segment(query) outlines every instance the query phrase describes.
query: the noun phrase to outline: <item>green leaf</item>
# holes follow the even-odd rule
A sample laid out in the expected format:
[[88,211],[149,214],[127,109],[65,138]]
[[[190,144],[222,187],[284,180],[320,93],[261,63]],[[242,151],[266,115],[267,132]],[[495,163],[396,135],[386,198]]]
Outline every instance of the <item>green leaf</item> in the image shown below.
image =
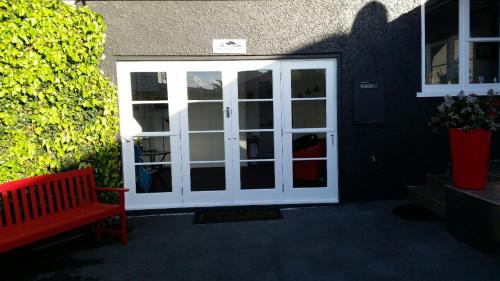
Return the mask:
[[109,186],[117,186],[121,185],[120,161],[119,157],[120,145],[113,140],[118,130],[117,90],[100,71],[99,66],[103,55],[105,35],[105,27],[101,16],[85,7],[77,8],[71,7],[58,0],[50,0],[10,1],[0,0],[0,164],[0,183],[36,175],[71,169],[90,164],[95,167],[97,183]]

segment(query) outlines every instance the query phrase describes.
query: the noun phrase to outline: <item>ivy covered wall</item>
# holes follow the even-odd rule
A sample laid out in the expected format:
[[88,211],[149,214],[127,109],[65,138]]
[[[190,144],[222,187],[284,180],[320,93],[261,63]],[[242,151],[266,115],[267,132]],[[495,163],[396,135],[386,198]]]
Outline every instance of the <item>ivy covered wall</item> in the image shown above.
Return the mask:
[[76,8],[57,0],[0,0],[0,183],[26,177],[85,166],[90,164],[94,166],[98,184],[108,186],[119,186],[121,181],[119,154],[119,144],[115,139],[118,132],[117,94],[116,89],[102,73],[99,67],[102,56],[105,37],[105,27],[102,17],[86,7]]

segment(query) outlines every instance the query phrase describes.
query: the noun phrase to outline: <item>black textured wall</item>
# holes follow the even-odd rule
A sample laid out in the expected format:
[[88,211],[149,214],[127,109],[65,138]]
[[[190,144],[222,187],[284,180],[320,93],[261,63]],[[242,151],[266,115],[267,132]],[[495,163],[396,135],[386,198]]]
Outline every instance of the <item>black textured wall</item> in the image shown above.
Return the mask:
[[[416,98],[416,94],[420,89],[420,0],[403,1],[397,0],[370,1],[366,0],[317,0],[311,1],[289,0],[285,1],[85,1],[89,7],[103,15],[108,26],[106,52],[107,57],[103,64],[104,71],[114,80],[116,62],[122,56],[211,56],[211,43],[213,38],[247,38],[248,55],[270,55],[311,54],[336,54],[341,56],[340,72],[339,115],[339,155],[340,197],[343,202],[394,198],[402,196],[406,185],[424,183],[426,173],[446,172],[449,155],[446,136],[443,132],[434,134],[427,128],[427,122],[441,98]],[[357,79],[378,79],[384,83],[385,115],[384,123],[371,125],[354,125],[353,120],[353,82]]]

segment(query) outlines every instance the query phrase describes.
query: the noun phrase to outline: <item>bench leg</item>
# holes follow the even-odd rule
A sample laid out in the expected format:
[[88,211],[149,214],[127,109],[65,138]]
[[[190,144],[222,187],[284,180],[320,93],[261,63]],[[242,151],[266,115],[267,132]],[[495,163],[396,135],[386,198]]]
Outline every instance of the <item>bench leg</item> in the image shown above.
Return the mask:
[[101,242],[102,238],[101,240],[101,227],[99,222],[94,224],[95,232],[95,237],[96,241]]
[[124,209],[121,214],[121,241],[123,245],[127,245],[128,243],[127,231],[126,216]]

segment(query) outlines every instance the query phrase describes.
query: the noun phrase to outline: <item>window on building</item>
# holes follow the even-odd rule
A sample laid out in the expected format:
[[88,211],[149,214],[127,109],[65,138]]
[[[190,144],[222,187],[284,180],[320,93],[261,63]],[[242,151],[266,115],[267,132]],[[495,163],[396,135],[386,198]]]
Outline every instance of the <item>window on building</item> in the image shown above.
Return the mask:
[[459,75],[458,71],[459,67],[458,63],[459,55],[458,37],[459,33],[458,6],[458,0],[453,1],[430,1],[426,3],[426,20],[425,25],[426,59],[425,63],[426,75],[425,79],[427,84],[457,84]]
[[438,96],[458,94],[462,90],[468,93],[484,94],[490,89],[500,90],[500,4],[500,0],[423,0],[422,11],[423,24],[422,33],[422,92],[418,96]]

